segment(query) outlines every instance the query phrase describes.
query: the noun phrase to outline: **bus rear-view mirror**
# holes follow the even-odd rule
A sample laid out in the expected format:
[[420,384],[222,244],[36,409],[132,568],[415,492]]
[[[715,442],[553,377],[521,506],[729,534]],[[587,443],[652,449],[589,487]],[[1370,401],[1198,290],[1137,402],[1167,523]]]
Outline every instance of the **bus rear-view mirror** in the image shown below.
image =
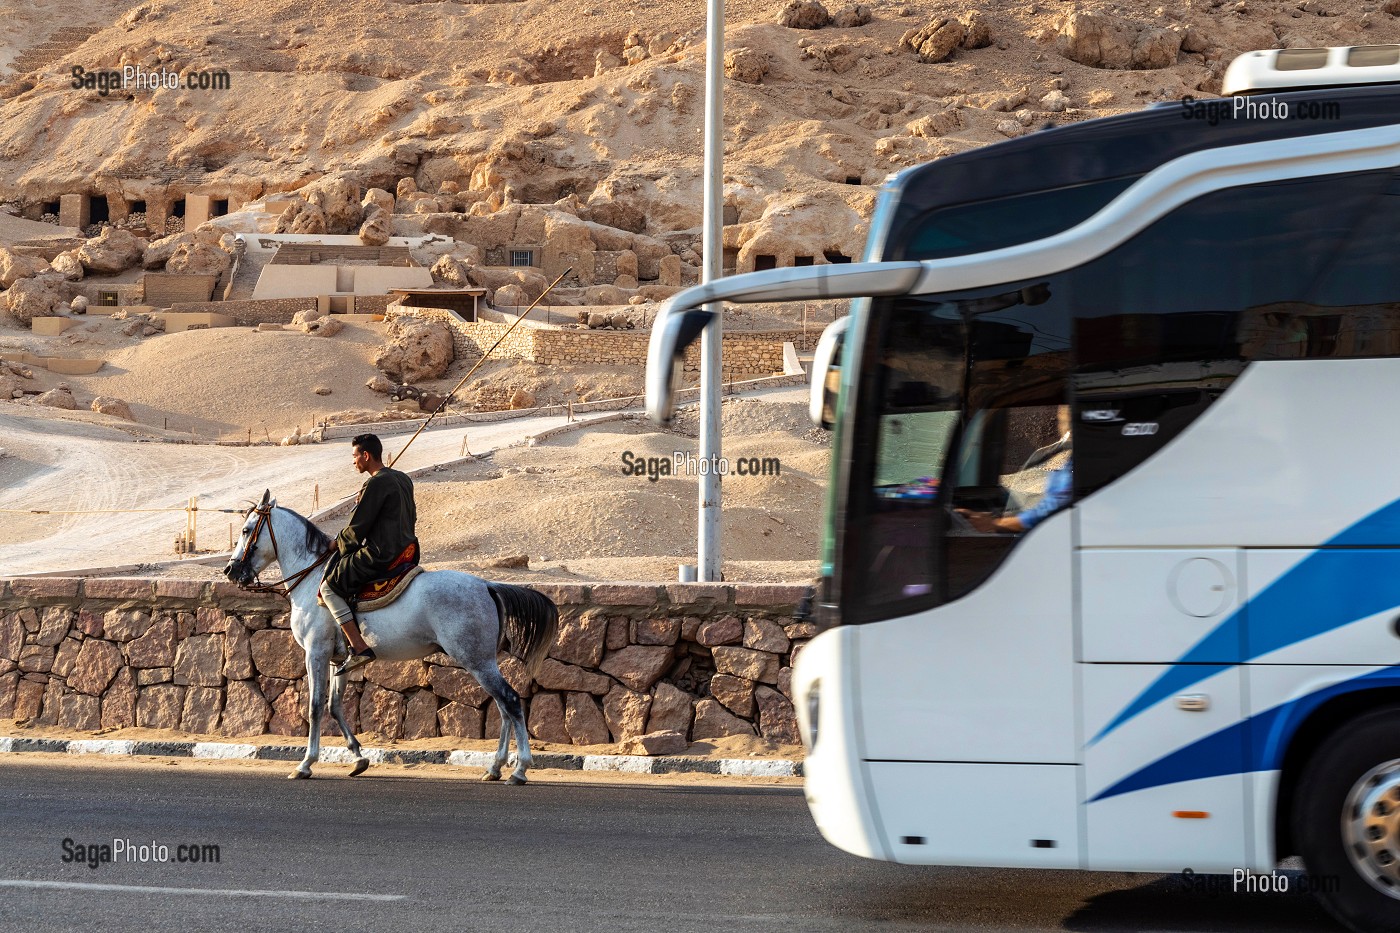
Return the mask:
[[849,315],[833,322],[824,329],[814,354],[810,387],[809,415],[814,425],[830,431],[835,423],[840,381],[840,362],[846,334],[851,319]]
[[681,311],[663,310],[654,323],[649,343],[646,378],[646,404],[649,417],[657,423],[668,424],[674,415],[676,400],[683,385],[684,362],[687,349],[699,339],[704,330],[716,316],[701,308]]

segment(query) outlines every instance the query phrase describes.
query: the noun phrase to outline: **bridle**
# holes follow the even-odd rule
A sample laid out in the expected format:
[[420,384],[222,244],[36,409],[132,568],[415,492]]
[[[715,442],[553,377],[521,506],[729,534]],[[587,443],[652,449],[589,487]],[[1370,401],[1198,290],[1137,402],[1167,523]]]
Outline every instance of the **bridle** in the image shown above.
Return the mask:
[[[255,571],[253,584],[239,584],[240,588],[252,592],[270,592],[290,600],[290,594],[311,572],[325,563],[336,549],[333,544],[313,563],[290,577],[270,583],[262,583]],[[273,505],[268,504],[255,507],[250,511],[258,516],[241,554],[236,558],[235,563],[246,562],[251,566],[251,553],[260,537],[261,529],[266,525],[271,541],[275,560],[280,561],[274,527],[270,518]]]

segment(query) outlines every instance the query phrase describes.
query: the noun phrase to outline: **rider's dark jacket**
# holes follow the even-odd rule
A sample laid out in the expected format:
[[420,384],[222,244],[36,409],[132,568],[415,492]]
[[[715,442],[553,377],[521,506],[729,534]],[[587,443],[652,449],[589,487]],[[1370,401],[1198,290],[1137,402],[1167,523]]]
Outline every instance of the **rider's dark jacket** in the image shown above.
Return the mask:
[[348,524],[335,541],[340,555],[327,572],[325,578],[336,592],[349,599],[367,584],[383,577],[393,561],[415,540],[416,511],[412,480],[405,473],[384,467],[365,481]]

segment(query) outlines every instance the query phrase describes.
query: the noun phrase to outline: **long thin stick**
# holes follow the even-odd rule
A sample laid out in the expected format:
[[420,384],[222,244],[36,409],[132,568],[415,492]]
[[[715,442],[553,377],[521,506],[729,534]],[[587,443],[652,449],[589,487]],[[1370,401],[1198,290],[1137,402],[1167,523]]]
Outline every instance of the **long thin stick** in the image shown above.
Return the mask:
[[523,314],[518,315],[517,320],[482,356],[423,423],[410,439],[388,464],[391,468],[428,425],[446,406],[448,402],[490,355],[549,293],[561,280],[573,270],[569,267],[555,279],[527,309]]

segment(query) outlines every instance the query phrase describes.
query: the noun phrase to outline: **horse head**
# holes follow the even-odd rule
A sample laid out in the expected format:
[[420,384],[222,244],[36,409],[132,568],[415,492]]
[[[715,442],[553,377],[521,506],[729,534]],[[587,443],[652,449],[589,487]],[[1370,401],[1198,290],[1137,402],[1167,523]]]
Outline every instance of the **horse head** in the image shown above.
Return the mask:
[[271,513],[276,506],[276,500],[271,498],[269,489],[265,491],[261,501],[246,513],[241,533],[223,573],[231,581],[245,586],[254,582],[258,576],[276,557],[270,529]]

